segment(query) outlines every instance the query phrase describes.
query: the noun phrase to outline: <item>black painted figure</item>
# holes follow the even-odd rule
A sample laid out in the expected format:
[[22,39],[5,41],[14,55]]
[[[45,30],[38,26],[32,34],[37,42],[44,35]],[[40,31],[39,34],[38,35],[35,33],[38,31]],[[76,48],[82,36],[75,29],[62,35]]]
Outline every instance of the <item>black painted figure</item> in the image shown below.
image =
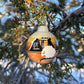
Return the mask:
[[31,48],[28,50],[33,51],[42,51],[42,47],[40,45],[39,39],[38,39],[34,40],[34,42],[32,44]]
[[51,38],[49,38],[48,41],[48,45],[55,47],[54,46],[52,42],[51,43]]

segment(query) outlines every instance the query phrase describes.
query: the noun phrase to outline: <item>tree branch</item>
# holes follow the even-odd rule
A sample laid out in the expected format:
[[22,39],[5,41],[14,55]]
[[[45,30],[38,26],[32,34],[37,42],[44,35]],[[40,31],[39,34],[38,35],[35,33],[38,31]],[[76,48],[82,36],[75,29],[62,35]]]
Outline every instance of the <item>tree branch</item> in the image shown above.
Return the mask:
[[[50,23],[50,21],[55,29],[55,24],[54,24],[48,14],[47,16],[48,26]],[[49,17],[49,21],[48,19]],[[50,30],[50,29],[49,28],[49,30]]]
[[[55,28],[51,31],[56,32],[57,30],[66,29],[69,24],[72,24],[72,21],[73,23],[74,19],[79,18],[84,16],[84,7],[82,7],[78,9],[73,12],[68,16],[64,19],[58,24],[57,28]],[[71,25],[68,27],[73,26]]]
[[63,11],[65,10],[63,10],[58,6],[54,3],[50,1],[46,0],[42,0],[45,1],[47,3],[51,4],[61,11],[62,11],[64,16],[66,17],[68,15]]
[[27,70],[28,66],[27,66],[29,62],[29,58],[27,58],[26,61],[24,68],[24,69],[18,79],[17,84],[20,84],[20,82],[25,71]]
[[56,57],[61,59],[70,58],[72,55],[68,53],[60,53],[62,54],[58,54]]
[[21,74],[17,82],[17,84],[20,84],[21,79],[26,69],[24,69]]
[[82,7],[84,7],[84,0],[83,1]]

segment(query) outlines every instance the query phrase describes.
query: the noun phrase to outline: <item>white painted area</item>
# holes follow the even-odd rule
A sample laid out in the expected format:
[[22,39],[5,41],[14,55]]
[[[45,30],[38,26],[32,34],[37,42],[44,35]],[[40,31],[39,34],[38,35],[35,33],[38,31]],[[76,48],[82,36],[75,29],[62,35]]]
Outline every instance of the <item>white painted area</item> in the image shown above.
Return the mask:
[[40,26],[37,31],[30,36],[30,37],[34,37],[38,38],[39,36],[39,38],[46,37],[52,37],[56,38],[55,35],[48,31],[48,30],[47,26]]
[[48,27],[46,26],[40,26],[37,31],[40,32],[48,32]]
[[51,46],[47,46],[44,48],[43,49],[41,53],[42,56],[44,56],[45,54],[46,58],[54,57],[56,52],[56,50]]

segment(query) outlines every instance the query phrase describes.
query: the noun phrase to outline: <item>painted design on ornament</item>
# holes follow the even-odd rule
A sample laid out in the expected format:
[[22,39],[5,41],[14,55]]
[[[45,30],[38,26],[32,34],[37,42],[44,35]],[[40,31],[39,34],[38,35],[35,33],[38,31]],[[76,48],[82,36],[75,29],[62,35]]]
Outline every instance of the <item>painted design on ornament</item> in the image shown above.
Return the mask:
[[31,60],[36,61],[34,62],[39,63],[43,64],[51,62],[56,56],[58,53],[58,49],[57,51],[58,45],[57,38],[50,32],[49,32],[47,27],[45,26],[40,26],[42,27],[38,28],[38,30],[30,36],[27,42],[26,49],[27,49],[27,53]]
[[31,48],[30,46],[29,51],[43,51],[41,50],[47,46],[52,46],[54,49],[54,46],[52,42],[51,43],[51,38],[45,37],[41,37],[43,38],[36,38],[32,43]]
[[46,47],[42,49],[41,54],[41,56],[46,56],[46,58],[53,58],[54,57],[56,52],[55,48],[54,48],[51,46],[46,46]]
[[49,38],[48,41],[48,45],[53,46],[54,48],[54,46],[51,41],[51,38]]
[[29,50],[32,51],[42,51],[42,47],[40,45],[39,39],[36,38],[32,43],[32,45]]

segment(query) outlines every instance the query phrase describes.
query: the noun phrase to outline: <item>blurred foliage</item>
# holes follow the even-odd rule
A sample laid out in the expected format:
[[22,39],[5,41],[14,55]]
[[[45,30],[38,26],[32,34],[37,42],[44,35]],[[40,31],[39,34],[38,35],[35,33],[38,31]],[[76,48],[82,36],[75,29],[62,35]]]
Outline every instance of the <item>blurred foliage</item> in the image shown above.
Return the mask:
[[[45,25],[45,23],[48,15],[50,23],[49,26],[52,30],[53,28],[53,24],[57,25],[56,24],[55,21],[59,23],[60,23],[63,18],[63,13],[57,8],[51,4],[46,2],[42,0],[10,0],[14,9],[14,11],[13,12],[17,15],[13,17],[15,18],[13,19],[8,19],[4,25],[1,25],[1,20],[0,23],[0,30],[4,28],[1,27],[5,27],[5,29],[1,34],[0,32],[0,37],[4,41],[0,42],[0,59],[14,59],[13,62],[14,60],[17,64],[18,59],[22,53],[23,54],[24,54],[23,57],[27,56],[25,51],[26,51],[26,42],[29,36],[30,35],[35,31],[36,31],[38,26]],[[68,53],[73,54],[74,59],[79,58],[80,58],[80,54],[77,58],[74,53],[71,46],[72,45],[71,38],[66,38],[66,35],[69,35],[77,41],[77,43],[80,43],[78,46],[75,46],[75,44],[73,44],[77,50],[79,47],[83,42],[79,42],[81,39],[82,37],[84,40],[84,35],[82,35],[80,30],[80,25],[83,26],[84,26],[84,19],[81,19],[77,18],[76,20],[75,18],[73,22],[70,22],[73,24],[70,29],[69,26],[72,24],[68,24],[67,26],[67,29],[63,31],[67,31],[65,35],[61,35],[59,32],[55,33],[54,31],[54,34],[57,38],[59,42],[59,53],[57,54],[64,53]],[[44,71],[45,69],[49,71],[49,82],[53,84],[53,79],[55,83],[55,84],[59,84],[59,78],[61,82],[63,79],[67,79],[66,80],[70,77],[71,73],[71,67],[64,59],[60,59],[59,57],[60,63],[58,63],[58,59],[54,62],[50,62],[52,63],[42,65],[40,68]],[[67,5],[67,1],[69,0],[58,0],[59,4],[58,6],[62,9],[67,11],[68,10],[74,7],[76,7],[80,6],[81,2],[76,0],[72,0],[69,2],[71,3]],[[84,64],[80,64],[80,62],[77,66],[77,68],[84,68]],[[5,14],[8,14],[10,17],[10,11]],[[23,52],[23,53],[19,52],[21,51],[21,47]],[[81,29],[83,32],[84,30],[81,27]],[[64,30],[58,30],[61,32]],[[62,69],[62,67],[65,67],[65,69]],[[32,27],[34,28],[33,30],[31,29]],[[25,46],[20,46],[24,44]],[[65,39],[67,40],[62,40]],[[50,20],[51,18],[51,22]],[[68,28],[68,32],[67,30]],[[30,61],[31,63],[31,60]],[[22,69],[23,71],[23,68]]]
[[63,10],[65,8],[67,0],[58,0],[59,2],[59,8],[60,6]]
[[[67,62],[63,61],[65,60],[60,60],[59,58],[60,63],[56,61],[57,62],[43,65],[44,69],[43,67],[43,71],[45,69],[49,71],[49,77],[50,75],[49,79],[49,83],[51,84],[52,83],[59,84],[59,78],[61,82],[63,79],[63,78],[67,80],[70,76],[71,75],[71,71],[69,70],[71,70],[71,66],[68,65]],[[62,67],[65,67],[65,69],[62,69]],[[54,82],[53,83],[53,81],[54,81]]]
[[70,9],[71,8],[80,6],[81,2],[81,0],[80,1],[76,0],[72,0],[69,2],[71,3],[67,5],[66,9]]

